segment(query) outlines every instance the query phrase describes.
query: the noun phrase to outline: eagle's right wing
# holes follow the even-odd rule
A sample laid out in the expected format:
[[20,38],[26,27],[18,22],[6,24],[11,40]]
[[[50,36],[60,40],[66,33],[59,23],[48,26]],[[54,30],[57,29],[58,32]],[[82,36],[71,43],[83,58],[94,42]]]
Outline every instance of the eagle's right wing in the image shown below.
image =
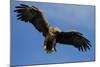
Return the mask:
[[36,29],[40,32],[42,32],[45,36],[48,31],[48,27],[49,25],[43,16],[42,12],[37,8],[34,6],[31,7],[27,5],[21,4],[20,6],[16,6],[16,10],[15,11],[17,14],[18,19],[20,19],[20,20],[25,22],[29,22],[34,25]]
[[83,36],[84,35],[79,32],[73,31],[69,32],[60,32],[57,34],[57,38],[56,39],[57,43],[65,44],[66,45],[71,45],[77,48],[78,48],[79,52],[80,50],[83,51],[87,51],[85,50],[90,49],[91,45],[90,46],[90,41],[86,38]]

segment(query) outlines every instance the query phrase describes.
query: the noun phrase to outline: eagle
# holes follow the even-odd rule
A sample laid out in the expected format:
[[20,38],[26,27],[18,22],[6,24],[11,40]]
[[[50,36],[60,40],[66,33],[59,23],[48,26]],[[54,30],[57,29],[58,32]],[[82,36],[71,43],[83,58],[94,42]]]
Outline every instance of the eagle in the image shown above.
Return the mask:
[[73,30],[69,31],[65,31],[65,32],[58,28],[59,27],[54,27],[48,23],[48,22],[45,18],[41,10],[34,6],[30,6],[23,4],[19,4],[21,5],[14,7],[17,8],[13,11],[17,13],[16,14],[17,19],[22,21],[26,23],[31,23],[37,30],[38,31],[42,34],[45,39],[44,40],[44,44],[43,46],[45,47],[43,47],[46,52],[49,53],[56,52],[56,43],[59,43],[65,45],[69,45],[73,46],[79,50],[79,51],[84,52],[85,50],[85,52],[90,49],[91,45],[89,40],[81,33],[77,31]]

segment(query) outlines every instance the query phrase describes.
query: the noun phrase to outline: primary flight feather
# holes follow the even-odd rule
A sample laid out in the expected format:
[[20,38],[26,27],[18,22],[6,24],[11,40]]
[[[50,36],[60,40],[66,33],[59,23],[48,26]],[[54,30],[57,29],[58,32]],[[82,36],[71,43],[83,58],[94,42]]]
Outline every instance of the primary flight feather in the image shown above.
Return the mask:
[[72,31],[66,32],[60,30],[59,28],[51,26],[50,23],[49,25],[47,20],[45,20],[45,19],[42,12],[36,7],[34,6],[29,6],[24,4],[20,4],[22,5],[16,6],[16,10],[13,10],[17,13],[17,17],[18,19],[27,23],[28,22],[32,24],[38,31],[42,33],[45,38],[44,44],[44,48],[48,54],[49,53],[56,51],[56,43],[59,43],[67,45],[71,45],[78,49],[80,51],[86,51],[91,48],[90,41],[86,38],[84,37],[82,33],[76,31]]

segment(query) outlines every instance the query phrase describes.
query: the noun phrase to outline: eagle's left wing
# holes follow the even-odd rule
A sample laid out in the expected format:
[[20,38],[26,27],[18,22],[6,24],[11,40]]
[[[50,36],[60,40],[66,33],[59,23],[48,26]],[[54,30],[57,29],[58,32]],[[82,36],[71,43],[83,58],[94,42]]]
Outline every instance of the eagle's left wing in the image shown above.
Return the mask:
[[48,27],[49,25],[45,19],[42,13],[39,9],[34,6],[30,6],[23,4],[19,5],[21,6],[16,6],[16,10],[14,10],[17,14],[17,18],[22,21],[31,23],[33,26],[34,24],[34,26],[38,31],[44,33],[42,34],[46,35],[48,31]]
[[84,35],[79,32],[73,31],[69,32],[60,32],[57,34],[57,38],[56,39],[57,43],[66,44],[67,45],[71,45],[77,48],[78,48],[79,51],[87,51],[87,49],[90,49],[91,45],[90,46],[90,41],[86,38],[83,36]]

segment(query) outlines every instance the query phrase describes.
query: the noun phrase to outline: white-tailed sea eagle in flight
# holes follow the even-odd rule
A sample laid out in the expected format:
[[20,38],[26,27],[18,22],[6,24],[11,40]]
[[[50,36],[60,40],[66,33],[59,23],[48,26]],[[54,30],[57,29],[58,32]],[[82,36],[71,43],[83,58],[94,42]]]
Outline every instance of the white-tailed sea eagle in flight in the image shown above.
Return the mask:
[[49,24],[48,25],[48,21],[46,21],[44,17],[42,12],[37,8],[34,6],[30,6],[22,4],[18,6],[16,6],[16,10],[13,11],[17,12],[17,17],[18,19],[27,23],[28,22],[32,24],[38,31],[42,33],[45,38],[44,44],[44,48],[48,54],[49,53],[56,51],[56,43],[64,44],[67,45],[71,45],[78,49],[78,50],[84,52],[82,51],[86,51],[91,48],[90,41],[85,37],[84,37],[82,33],[75,31],[73,31],[65,32],[61,30],[56,27],[54,27]]

